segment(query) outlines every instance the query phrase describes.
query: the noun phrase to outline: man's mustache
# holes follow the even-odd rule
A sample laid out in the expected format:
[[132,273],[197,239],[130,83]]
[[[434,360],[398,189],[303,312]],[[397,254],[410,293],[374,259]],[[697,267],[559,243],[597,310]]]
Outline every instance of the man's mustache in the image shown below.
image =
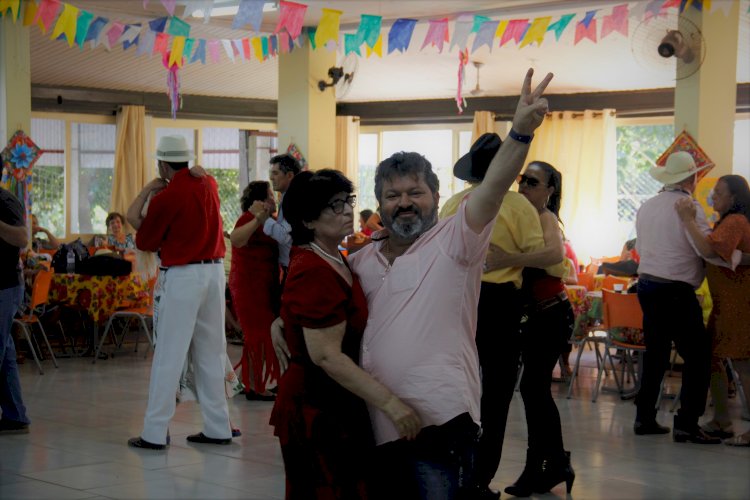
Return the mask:
[[394,219],[403,213],[409,213],[417,215],[419,215],[419,212],[416,207],[412,206],[404,208],[398,208],[393,214]]

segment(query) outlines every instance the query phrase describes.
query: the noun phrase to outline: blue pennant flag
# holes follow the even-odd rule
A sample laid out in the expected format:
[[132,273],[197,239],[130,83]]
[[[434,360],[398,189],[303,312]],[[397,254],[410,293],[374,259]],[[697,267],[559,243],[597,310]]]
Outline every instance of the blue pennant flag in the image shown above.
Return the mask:
[[161,33],[165,30],[168,19],[168,17],[158,18],[153,20],[149,22],[149,26],[152,31],[157,33]]
[[400,50],[402,53],[408,50],[415,25],[417,21],[413,19],[397,19],[394,23],[389,32],[388,41],[388,54],[389,54],[396,50]]
[[198,44],[196,48],[190,61],[191,64],[197,61],[201,61],[201,64],[205,64],[206,60],[206,39],[199,39]]
[[265,0],[241,0],[239,6],[238,11],[234,18],[232,25],[232,29],[241,29],[248,24],[250,23],[256,33],[260,31],[263,14],[263,9]]
[[108,19],[101,17],[97,17],[91,24],[84,40],[84,42],[88,41],[97,40],[102,30],[107,24],[109,22]]

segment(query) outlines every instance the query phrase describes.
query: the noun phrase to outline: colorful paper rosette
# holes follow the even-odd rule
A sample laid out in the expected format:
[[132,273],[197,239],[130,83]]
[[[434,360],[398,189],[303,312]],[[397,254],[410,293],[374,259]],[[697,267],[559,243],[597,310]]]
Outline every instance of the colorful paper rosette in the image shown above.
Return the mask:
[[30,195],[32,178],[31,174],[33,167],[43,152],[23,131],[19,130],[12,136],[7,145],[0,153],[0,159],[2,163],[2,185],[12,192],[23,204],[27,213],[30,213],[31,202]]

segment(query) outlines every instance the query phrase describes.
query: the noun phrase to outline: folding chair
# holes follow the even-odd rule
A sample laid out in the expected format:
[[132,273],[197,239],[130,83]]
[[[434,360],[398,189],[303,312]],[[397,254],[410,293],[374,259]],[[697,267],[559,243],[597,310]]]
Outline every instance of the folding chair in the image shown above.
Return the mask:
[[48,300],[49,291],[53,273],[48,270],[40,270],[34,279],[28,313],[18,318],[14,318],[13,323],[18,325],[24,334],[30,350],[38,368],[40,374],[44,373],[39,359],[42,355],[41,350],[38,357],[33,339],[33,325],[37,325],[46,344],[55,368],[58,368],[57,361],[39,317],[44,313]]
[[[129,307],[118,310],[111,315],[108,320],[91,364],[95,364],[99,356],[102,347],[109,333],[112,332],[113,340],[116,349],[121,348],[126,333],[132,319],[134,319],[138,322],[139,326],[138,336],[136,338],[135,352],[137,352],[138,344],[138,340],[141,332],[144,332],[148,341],[148,347],[144,355],[144,360],[148,355],[149,350],[154,348],[154,344],[149,323],[153,321],[153,296],[156,283],[156,277],[152,277],[148,282],[149,292],[148,298],[142,305],[135,307]],[[117,319],[122,319],[126,320],[120,339],[118,342],[113,326],[113,322]]]

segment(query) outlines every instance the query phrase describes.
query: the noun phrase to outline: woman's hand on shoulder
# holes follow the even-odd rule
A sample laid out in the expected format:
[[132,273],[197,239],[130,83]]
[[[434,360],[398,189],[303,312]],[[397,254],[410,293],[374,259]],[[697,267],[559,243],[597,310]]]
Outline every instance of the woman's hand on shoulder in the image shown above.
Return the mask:
[[692,198],[684,198],[680,198],[680,199],[676,201],[674,206],[680,218],[684,222],[688,222],[695,219],[696,215],[696,208]]

